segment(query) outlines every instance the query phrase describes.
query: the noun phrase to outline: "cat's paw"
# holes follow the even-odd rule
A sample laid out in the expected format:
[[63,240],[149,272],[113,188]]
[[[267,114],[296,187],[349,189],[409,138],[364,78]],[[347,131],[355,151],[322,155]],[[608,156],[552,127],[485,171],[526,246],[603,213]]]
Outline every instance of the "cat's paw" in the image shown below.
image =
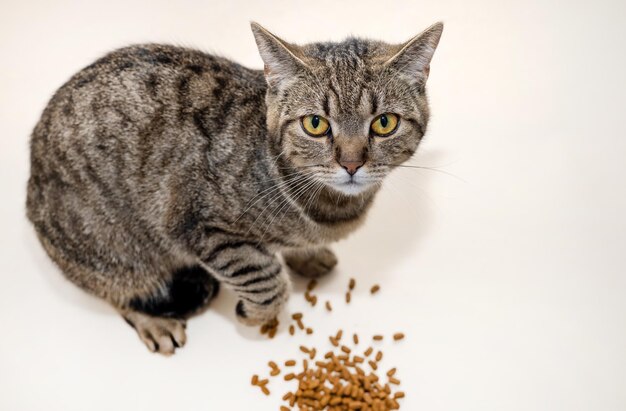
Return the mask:
[[284,295],[280,295],[277,299],[270,304],[264,305],[252,303],[244,300],[239,300],[236,307],[236,313],[238,321],[247,326],[260,326],[274,320],[280,313],[287,299],[286,292]]
[[141,340],[151,352],[156,352],[168,356],[174,354],[176,348],[183,347],[186,342],[186,337],[185,330],[186,324],[184,320],[171,318],[153,317],[137,312],[129,312],[123,314],[124,319],[136,330],[138,335]]
[[293,271],[302,276],[308,278],[317,278],[328,274],[336,265],[338,261],[334,253],[327,247],[317,249],[308,251],[296,251],[288,252],[283,255],[286,263]]

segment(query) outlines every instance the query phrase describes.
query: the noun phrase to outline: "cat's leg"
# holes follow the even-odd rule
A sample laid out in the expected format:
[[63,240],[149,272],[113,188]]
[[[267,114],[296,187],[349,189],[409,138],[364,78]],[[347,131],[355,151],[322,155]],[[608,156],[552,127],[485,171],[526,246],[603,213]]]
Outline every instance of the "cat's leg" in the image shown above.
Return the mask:
[[133,298],[119,310],[124,318],[137,332],[139,337],[149,350],[166,355],[172,355],[176,348],[184,346],[186,339],[185,330],[187,318],[206,307],[219,291],[219,283],[206,270],[199,266],[181,268],[173,273],[171,278],[164,287],[151,295]]
[[132,299],[128,305],[132,309],[155,317],[178,318],[184,319],[189,317],[206,307],[209,302],[219,293],[219,282],[200,265],[183,268],[176,270],[164,287],[153,295],[140,297]]
[[334,253],[328,247],[319,247],[321,248],[300,249],[283,252],[283,256],[286,263],[292,270],[303,277],[312,278],[317,278],[327,274],[335,267],[338,261]]
[[238,320],[247,325],[259,325],[271,320],[277,316],[288,298],[289,286],[289,280],[279,260],[262,246],[253,241],[241,240],[222,239],[207,249],[202,260],[224,287],[228,288],[236,294],[238,301],[236,308]]
[[[203,309],[217,295],[220,283],[205,269],[188,257],[182,259],[177,255],[152,254],[147,250],[134,258],[123,258],[134,262],[134,266],[111,263],[122,259],[113,255],[99,255],[95,252],[87,253],[90,243],[85,244],[79,255],[71,249],[61,249],[38,231],[38,235],[46,252],[61,270],[67,279],[85,291],[110,303],[137,332],[140,338],[151,351],[167,354],[172,354],[176,348],[185,344],[185,320],[191,315]],[[49,227],[39,226],[38,230],[47,233],[44,229]]]

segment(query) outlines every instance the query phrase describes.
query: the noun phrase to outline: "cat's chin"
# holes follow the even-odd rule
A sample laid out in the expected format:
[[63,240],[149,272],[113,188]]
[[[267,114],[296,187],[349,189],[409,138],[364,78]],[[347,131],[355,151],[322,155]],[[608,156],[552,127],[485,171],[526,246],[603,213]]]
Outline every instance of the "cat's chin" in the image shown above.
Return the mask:
[[348,181],[349,182],[336,183],[329,185],[332,189],[341,193],[345,195],[355,196],[361,194],[371,188],[371,184],[362,182]]

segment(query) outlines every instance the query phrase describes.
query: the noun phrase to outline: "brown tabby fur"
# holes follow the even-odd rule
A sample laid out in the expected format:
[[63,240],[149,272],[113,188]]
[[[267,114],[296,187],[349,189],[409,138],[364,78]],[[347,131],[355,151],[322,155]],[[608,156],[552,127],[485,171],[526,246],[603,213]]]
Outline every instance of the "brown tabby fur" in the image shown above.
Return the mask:
[[[305,276],[319,276],[331,270],[337,261],[326,245],[348,235],[362,223],[384,176],[414,153],[427,127],[428,113],[425,85],[431,59],[444,26],[438,23],[401,46],[352,38],[339,43],[320,43],[298,46],[285,42],[254,23],[252,27],[265,67],[265,73],[195,50],[163,45],[137,45],[114,51],[79,72],[55,93],[31,136],[31,175],[28,185],[27,212],[47,253],[71,282],[115,305],[151,350],[169,354],[185,343],[184,319],[208,303],[222,284],[238,296],[237,315],[245,324],[256,325],[275,317],[288,297],[289,281],[276,255],[282,253],[288,265]],[[300,124],[301,116],[318,114],[330,120],[332,133],[319,139],[306,135]],[[381,113],[396,113],[401,119],[395,135],[377,138],[370,131],[370,122]],[[346,161],[364,163],[353,177],[342,166]]]

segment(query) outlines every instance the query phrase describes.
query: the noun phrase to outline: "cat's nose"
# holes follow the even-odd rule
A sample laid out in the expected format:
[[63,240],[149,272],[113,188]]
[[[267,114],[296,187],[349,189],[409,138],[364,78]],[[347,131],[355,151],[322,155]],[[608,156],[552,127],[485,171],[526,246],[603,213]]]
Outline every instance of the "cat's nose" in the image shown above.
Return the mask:
[[366,161],[339,161],[339,164],[347,171],[350,176],[354,175],[357,171],[365,162]]

